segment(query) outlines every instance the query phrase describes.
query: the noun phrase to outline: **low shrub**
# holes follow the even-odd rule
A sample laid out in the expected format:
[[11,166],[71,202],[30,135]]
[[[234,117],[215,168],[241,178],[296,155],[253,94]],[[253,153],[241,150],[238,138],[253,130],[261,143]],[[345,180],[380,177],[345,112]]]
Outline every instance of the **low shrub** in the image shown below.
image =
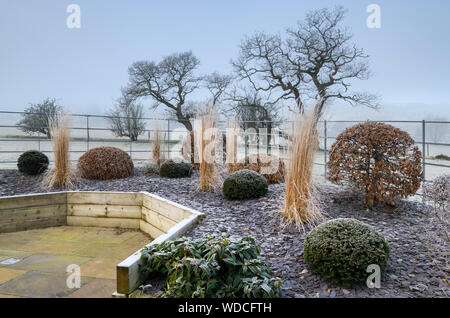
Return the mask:
[[112,147],[97,147],[99,148],[94,148],[88,151],[79,158],[78,163],[78,170],[83,178],[103,180],[116,179],[132,176],[134,172],[134,166],[131,157],[124,151],[118,148]]
[[304,260],[310,267],[312,272],[331,278],[334,283],[347,287],[351,287],[359,283],[365,282],[369,275],[366,271],[368,266],[372,264],[378,265],[383,272],[385,270],[390,251],[389,245],[381,234],[377,233],[372,227],[355,219],[347,218],[339,218],[322,223],[314,229],[307,235],[304,246]]
[[49,164],[49,160],[46,155],[39,151],[31,150],[33,151],[26,151],[20,155],[17,162],[18,170],[23,173],[30,175],[37,175],[42,173],[48,169]]
[[437,177],[431,182],[424,184],[423,189],[423,197],[426,202],[431,202],[436,209],[440,209],[444,211],[450,210],[450,174],[445,174]]
[[172,160],[167,160],[161,165],[160,170],[160,175],[161,177],[170,178],[178,178],[191,177],[193,170],[192,166],[190,163],[182,162],[176,162]]
[[433,158],[440,160],[445,160],[450,161],[450,156],[444,155],[445,154],[440,154],[438,155],[437,155]]
[[268,191],[268,183],[266,179],[258,173],[252,170],[244,169],[233,173],[224,180],[222,192],[225,198],[230,199],[235,199],[242,200],[246,199],[257,198],[266,195]]
[[285,172],[285,166],[284,161],[275,156],[267,154],[255,154],[246,157],[238,162],[228,164],[228,172],[235,172],[240,170],[247,169],[252,170],[260,174],[265,177],[269,184],[273,184],[277,183],[284,182]]
[[147,279],[153,274],[162,274],[166,276],[166,288],[157,295],[162,297],[201,298],[256,298],[281,296],[281,279],[273,277],[271,268],[260,258],[260,250],[253,238],[249,237],[237,240],[228,238],[224,236],[206,236],[200,239],[181,238],[174,241],[167,241],[161,244],[152,245],[143,249],[141,256],[144,264],[140,267],[142,278]]
[[335,184],[349,186],[356,190],[364,193],[364,204],[370,207],[374,206],[377,202],[381,202],[395,205],[395,200],[414,195],[419,188],[423,179],[422,161],[422,153],[415,144],[414,139],[405,131],[387,124],[376,122],[366,122],[346,129],[338,135],[329,153],[329,160],[327,164],[329,171],[329,180]]

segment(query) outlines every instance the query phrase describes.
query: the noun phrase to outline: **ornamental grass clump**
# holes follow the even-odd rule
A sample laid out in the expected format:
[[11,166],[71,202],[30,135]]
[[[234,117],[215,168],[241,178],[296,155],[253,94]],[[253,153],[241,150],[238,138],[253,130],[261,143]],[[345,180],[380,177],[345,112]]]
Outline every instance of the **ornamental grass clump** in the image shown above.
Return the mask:
[[69,114],[61,112],[55,117],[48,118],[49,125],[49,129],[52,141],[54,160],[54,168],[47,173],[42,185],[49,188],[54,187],[66,188],[72,186],[75,179],[75,175],[71,169],[70,162],[70,155],[69,151],[70,145],[70,136],[71,128],[70,130],[71,120]]
[[242,200],[249,199],[258,198],[267,194],[268,190],[268,182],[263,176],[252,170],[244,169],[233,173],[225,179],[224,184],[223,182],[222,192],[225,198],[233,200]]
[[221,178],[219,164],[217,161],[222,159],[216,158],[216,146],[222,134],[218,129],[218,116],[213,107],[206,109],[203,113],[199,114],[196,120],[195,136],[197,137],[196,144],[199,157],[199,170],[200,174],[199,183],[199,189],[202,191],[213,190],[219,188],[221,183]]
[[369,275],[367,271],[369,265],[375,264],[379,266],[382,272],[386,269],[390,251],[389,245],[381,234],[380,234],[372,227],[355,219],[347,218],[339,218],[322,223],[314,229],[307,235],[304,246],[304,260],[309,266],[312,272],[331,279],[335,283],[344,287],[352,287],[366,281]]
[[306,224],[316,224],[323,218],[321,210],[318,203],[316,191],[312,176],[314,164],[314,159],[318,146],[318,133],[316,125],[317,121],[313,114],[314,113],[306,114],[295,120],[292,125],[292,141],[288,149],[288,162],[286,172],[285,187],[286,191],[283,211],[284,220],[297,226],[302,227]]
[[366,122],[346,129],[338,135],[329,153],[329,160],[327,164],[329,173],[328,179],[332,182],[339,185],[348,186],[364,194],[363,203],[370,208],[380,202],[394,206],[396,200],[414,195],[419,188],[423,179],[423,174],[421,161],[422,154],[411,137],[408,133],[390,125],[377,122]]
[[154,139],[153,143],[152,160],[153,165],[159,170],[161,166],[162,162],[164,162],[164,155],[161,151],[160,133],[158,121],[155,120],[154,125]]
[[144,280],[150,278],[154,275],[164,275],[166,279],[166,288],[155,295],[162,297],[191,298],[264,298],[281,296],[281,280],[273,276],[271,268],[260,258],[260,249],[253,238],[232,239],[225,236],[206,236],[199,239],[184,238],[144,247],[141,256],[143,263],[139,270]]
[[49,160],[46,155],[39,151],[31,150],[32,151],[27,151],[21,154],[18,159],[17,164],[19,171],[28,175],[37,175],[42,173],[47,170],[49,164]]

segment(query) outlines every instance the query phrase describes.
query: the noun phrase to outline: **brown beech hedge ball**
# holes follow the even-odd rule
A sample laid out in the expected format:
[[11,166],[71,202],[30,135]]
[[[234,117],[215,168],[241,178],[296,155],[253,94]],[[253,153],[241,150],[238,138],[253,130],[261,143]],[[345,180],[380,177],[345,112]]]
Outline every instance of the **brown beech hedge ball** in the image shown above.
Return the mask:
[[123,178],[132,176],[134,171],[134,166],[131,157],[123,150],[113,147],[97,147],[99,148],[94,148],[88,151],[79,158],[78,163],[78,168],[82,177],[84,178],[91,179],[105,180]]
[[329,180],[333,183],[352,187],[356,190],[364,193],[364,203],[371,208],[378,202],[382,202],[394,205],[394,200],[413,195],[419,189],[423,176],[421,161],[422,154],[408,133],[390,125],[376,122],[367,122],[345,129],[336,139],[330,150],[328,166],[329,170]]

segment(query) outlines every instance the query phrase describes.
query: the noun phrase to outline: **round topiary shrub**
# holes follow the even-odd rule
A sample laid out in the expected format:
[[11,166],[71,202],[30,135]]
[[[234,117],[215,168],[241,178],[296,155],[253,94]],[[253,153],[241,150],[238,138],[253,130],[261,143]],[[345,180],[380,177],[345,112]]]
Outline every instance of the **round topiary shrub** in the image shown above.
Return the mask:
[[39,151],[31,150],[33,151],[27,151],[21,154],[18,159],[17,165],[20,172],[30,175],[35,175],[43,173],[48,168],[49,164],[49,160],[46,155]]
[[244,169],[233,173],[224,180],[222,192],[225,198],[230,199],[235,199],[242,200],[246,199],[257,198],[266,195],[268,191],[268,182],[263,176],[256,172],[248,169]]
[[94,148],[88,151],[81,156],[78,161],[78,169],[82,177],[88,179],[106,180],[123,178],[132,176],[134,172],[134,166],[131,158],[128,153],[118,148],[112,147],[97,147],[99,148]]
[[327,165],[329,170],[329,180],[336,184],[347,186],[364,193],[364,203],[371,208],[378,202],[382,202],[394,205],[394,200],[407,197],[416,193],[420,186],[423,176],[421,161],[422,154],[408,133],[390,125],[374,122],[367,122],[346,129],[338,136],[330,151]]
[[370,226],[355,219],[347,218],[339,218],[322,223],[314,229],[307,235],[304,246],[304,260],[310,267],[312,272],[331,278],[334,283],[347,287],[351,287],[359,283],[365,282],[370,274],[367,271],[367,267],[372,264],[378,265],[383,272],[386,268],[390,250],[389,246],[383,236],[377,232]]
[[255,154],[248,156],[238,162],[228,164],[228,171],[233,172],[241,170],[246,169],[252,170],[260,174],[265,177],[269,184],[273,184],[277,183],[284,182],[285,172],[285,166],[284,161],[275,156],[268,154]]
[[172,160],[166,160],[161,166],[159,172],[159,173],[161,177],[170,178],[178,178],[191,177],[193,170],[192,164],[184,162],[176,162]]

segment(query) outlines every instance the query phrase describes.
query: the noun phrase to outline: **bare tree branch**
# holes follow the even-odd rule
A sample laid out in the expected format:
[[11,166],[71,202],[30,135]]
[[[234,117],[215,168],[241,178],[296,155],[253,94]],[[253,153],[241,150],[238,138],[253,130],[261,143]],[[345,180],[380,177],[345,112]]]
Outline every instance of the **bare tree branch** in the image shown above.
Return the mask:
[[107,119],[110,125],[110,128],[115,135],[119,137],[129,137],[131,141],[136,141],[141,134],[145,131],[145,123],[143,119],[144,115],[143,105],[136,103],[132,100],[122,97],[117,102],[114,109],[108,113],[109,117]]
[[286,38],[282,39],[279,35],[269,35],[260,32],[246,38],[240,45],[240,56],[232,64],[239,78],[248,81],[253,89],[259,92],[268,92],[271,98],[270,102],[275,104],[281,100],[293,99],[299,111],[303,114],[305,102],[314,100],[315,112],[318,119],[322,115],[327,102],[333,99],[341,99],[353,105],[362,105],[374,108],[378,107],[376,95],[360,92],[351,92],[352,80],[364,80],[369,78],[368,56],[351,42],[352,36],[346,28],[341,26],[346,11],[341,7],[337,7],[333,10],[324,9],[308,12],[304,21],[298,23],[297,27],[286,30]]
[[183,53],[177,53],[166,57],[159,63],[147,61],[141,61],[133,63],[129,68],[129,85],[122,91],[125,97],[132,100],[149,96],[155,101],[154,108],[162,105],[169,109],[172,115],[190,131],[192,131],[192,127],[190,120],[194,115],[192,111],[187,111],[185,107],[188,95],[195,91],[199,86],[202,78],[194,74],[200,62],[191,52],[185,52]]
[[219,102],[225,91],[228,88],[232,81],[232,76],[228,75],[222,75],[218,73],[215,72],[205,77],[205,85],[209,92],[211,93],[212,97],[212,103],[211,101],[212,106],[214,106]]
[[45,135],[49,138],[51,138],[51,133],[49,127],[49,120],[55,120],[60,112],[64,109],[64,108],[56,103],[56,99],[52,98],[46,98],[40,103],[32,104],[30,103],[28,108],[25,109],[22,120],[21,120],[16,124],[23,127],[19,128],[26,133],[30,134],[35,133],[41,133]]

